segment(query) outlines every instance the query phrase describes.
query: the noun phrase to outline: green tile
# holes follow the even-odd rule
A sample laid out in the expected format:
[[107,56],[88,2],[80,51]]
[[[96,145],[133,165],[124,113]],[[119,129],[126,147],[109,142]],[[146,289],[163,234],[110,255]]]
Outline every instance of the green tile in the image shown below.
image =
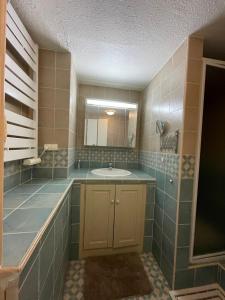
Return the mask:
[[5,193],[4,200],[4,208],[10,209],[14,209],[20,205],[30,197],[31,197],[32,194],[18,194],[14,192],[10,192],[6,194]]
[[27,276],[19,292],[19,299],[25,300],[38,299],[39,295],[39,279],[38,281],[39,275],[39,259],[37,258],[32,266],[30,271]]
[[61,193],[65,192],[66,188],[67,190],[68,185],[66,184],[47,184],[47,185],[41,188],[38,192],[39,193]]
[[176,178],[171,176],[167,174],[166,176],[165,187],[165,192],[171,197],[175,199],[177,199],[177,195],[178,183]]
[[145,253],[153,251],[152,250],[152,237],[148,236],[145,236],[144,239],[143,250]]
[[172,198],[167,195],[165,199],[164,206],[164,211],[167,215],[169,217],[176,223],[177,206],[177,202]]
[[25,209],[18,209],[16,210],[7,217],[4,221],[4,232],[7,233],[31,232],[34,232],[39,231],[47,219],[49,215],[52,210],[52,208],[29,208]]
[[71,209],[71,217],[72,223],[80,223],[80,206],[72,206]]
[[80,184],[73,184],[72,188],[71,197],[71,204],[74,205],[80,205]]
[[177,248],[177,253],[176,264],[176,268],[177,270],[182,269],[187,269],[189,264],[189,254],[190,248],[188,247],[181,247]]
[[192,203],[190,202],[182,202],[181,204],[180,202],[179,209],[179,224],[191,224],[192,208]]
[[52,226],[52,227],[45,239],[42,243],[40,251],[40,289],[42,290],[44,285],[53,260],[55,251],[54,238],[54,226]]
[[176,226],[174,222],[165,215],[164,214],[163,227],[163,232],[171,242],[172,243],[174,244],[175,240],[175,238]]
[[180,247],[189,246],[190,244],[190,232],[191,228],[190,225],[179,225],[178,228],[178,247]]
[[144,236],[152,236],[153,232],[153,221],[151,220],[145,220],[144,231]]
[[62,195],[63,194],[57,193],[53,194],[36,194],[33,196],[23,204],[20,208],[43,208],[45,207],[50,208],[54,208],[58,203]]
[[193,192],[193,179],[183,179],[181,180],[180,195],[180,201],[183,202],[192,202]]
[[216,283],[217,279],[217,275],[218,267],[216,266],[208,266],[210,267],[196,268],[196,269],[194,285],[197,286],[203,285],[207,285],[212,283]]
[[32,233],[25,233],[9,234],[3,235],[3,266],[17,266],[21,261],[26,252],[37,234],[36,232]]
[[79,244],[80,232],[80,224],[72,224],[71,229],[71,243],[74,243]]
[[175,275],[175,289],[180,289],[189,288],[194,286],[194,275],[195,271],[193,269],[191,270],[181,270],[176,272]]

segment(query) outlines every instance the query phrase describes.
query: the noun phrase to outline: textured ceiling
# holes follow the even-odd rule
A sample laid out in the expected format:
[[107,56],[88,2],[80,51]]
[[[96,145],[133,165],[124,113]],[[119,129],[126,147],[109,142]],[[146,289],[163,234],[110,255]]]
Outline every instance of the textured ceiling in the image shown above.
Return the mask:
[[146,86],[154,75],[167,60],[187,36],[200,30],[207,39],[206,44],[208,54],[212,56],[215,49],[218,55],[225,53],[225,23],[225,0],[220,0],[11,0],[12,4],[35,39],[41,47],[52,49],[68,49],[74,57],[78,78],[82,82],[134,88],[141,89]]

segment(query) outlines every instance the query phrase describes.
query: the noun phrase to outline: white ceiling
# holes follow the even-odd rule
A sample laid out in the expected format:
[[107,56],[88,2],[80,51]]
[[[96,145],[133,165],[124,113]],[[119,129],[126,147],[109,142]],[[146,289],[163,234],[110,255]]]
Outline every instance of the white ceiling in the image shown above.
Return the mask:
[[68,49],[74,57],[78,78],[80,82],[109,85],[110,86],[130,87],[134,89],[141,89],[146,86],[154,75],[168,59],[187,36],[199,30],[207,38],[206,51],[210,56],[215,50],[220,57],[225,51],[225,0],[219,0],[11,0],[12,4],[31,33],[35,41],[43,48],[56,49]]

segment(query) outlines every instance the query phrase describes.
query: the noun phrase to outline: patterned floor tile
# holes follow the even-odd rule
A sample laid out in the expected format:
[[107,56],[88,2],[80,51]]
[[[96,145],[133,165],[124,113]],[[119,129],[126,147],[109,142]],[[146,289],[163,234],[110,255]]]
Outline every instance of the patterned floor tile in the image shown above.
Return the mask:
[[[152,285],[153,289],[152,294],[140,297],[131,297],[125,299],[127,300],[170,300],[168,284],[163,275],[156,261],[151,253],[150,253],[140,255],[140,256],[149,279]],[[85,260],[80,260],[78,261],[71,261],[67,272],[65,284],[64,289],[64,300],[84,300],[83,294],[84,280],[84,270]]]

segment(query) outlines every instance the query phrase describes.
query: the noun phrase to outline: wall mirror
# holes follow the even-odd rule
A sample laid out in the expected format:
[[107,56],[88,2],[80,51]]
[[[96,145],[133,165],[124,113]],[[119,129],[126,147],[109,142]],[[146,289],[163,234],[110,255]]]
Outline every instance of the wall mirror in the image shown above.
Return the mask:
[[84,141],[84,145],[93,146],[125,147],[135,148],[136,144],[137,120],[138,104],[133,102],[127,102],[115,100],[93,99],[87,98],[85,104],[85,124]]

